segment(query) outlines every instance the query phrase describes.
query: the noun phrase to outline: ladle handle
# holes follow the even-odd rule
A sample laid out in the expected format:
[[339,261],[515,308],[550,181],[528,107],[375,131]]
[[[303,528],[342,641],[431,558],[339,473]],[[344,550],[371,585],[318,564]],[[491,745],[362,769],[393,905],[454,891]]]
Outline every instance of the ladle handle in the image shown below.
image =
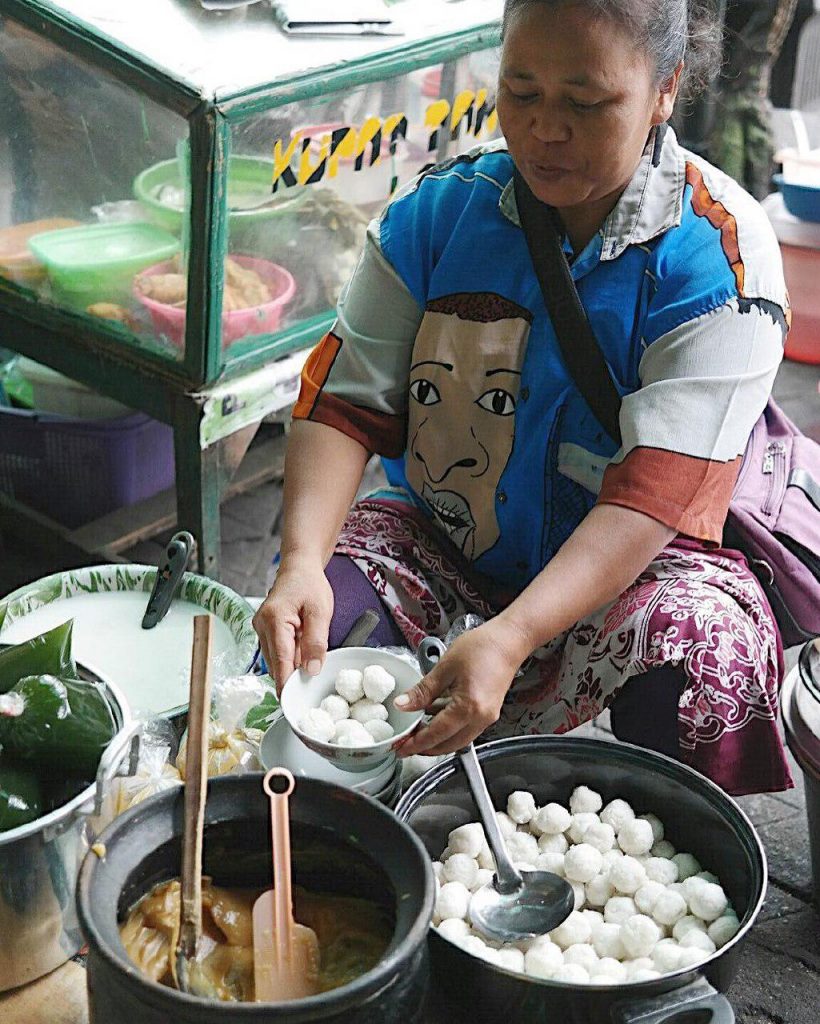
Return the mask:
[[483,823],[489,845],[496,862],[496,875],[495,888],[504,895],[514,892],[523,885],[523,879],[508,854],[484,777],[481,770],[474,745],[472,743],[456,753],[459,759],[468,781],[471,792]]
[[[470,789],[484,826],[490,848],[496,863],[496,876],[495,887],[501,894],[508,894],[517,890],[523,885],[523,879],[510,858],[499,827],[496,815],[474,747],[472,743],[467,747],[458,751],[457,755],[467,778]],[[420,666],[425,675],[430,672],[446,651],[444,644],[437,637],[425,637],[421,642],[417,653]]]
[[289,796],[295,785],[294,777],[288,769],[275,767],[268,772],[263,781],[263,787],[270,800],[272,836],[274,891],[274,932],[278,967],[281,972],[293,956],[293,933],[291,854],[289,816]]

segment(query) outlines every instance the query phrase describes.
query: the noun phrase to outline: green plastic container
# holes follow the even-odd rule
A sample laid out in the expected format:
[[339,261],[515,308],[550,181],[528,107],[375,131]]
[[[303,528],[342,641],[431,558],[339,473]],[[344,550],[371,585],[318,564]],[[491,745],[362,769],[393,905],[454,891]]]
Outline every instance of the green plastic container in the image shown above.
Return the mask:
[[[273,161],[262,158],[238,155],[229,157],[228,188],[229,227],[232,245],[235,251],[251,237],[256,227],[275,218],[285,221],[309,194],[306,187],[286,189],[280,196],[272,196]],[[134,180],[133,189],[135,197],[150,211],[150,215],[156,224],[176,234],[181,233],[185,195],[179,160],[171,159],[156,164],[142,171]],[[288,230],[284,224],[277,224],[277,229]]]
[[29,239],[29,247],[46,267],[55,301],[84,309],[97,302],[107,302],[127,305],[131,303],[134,276],[147,267],[172,257],[179,250],[179,241],[170,233],[152,224],[140,222],[118,222],[107,224],[94,224],[43,233]]

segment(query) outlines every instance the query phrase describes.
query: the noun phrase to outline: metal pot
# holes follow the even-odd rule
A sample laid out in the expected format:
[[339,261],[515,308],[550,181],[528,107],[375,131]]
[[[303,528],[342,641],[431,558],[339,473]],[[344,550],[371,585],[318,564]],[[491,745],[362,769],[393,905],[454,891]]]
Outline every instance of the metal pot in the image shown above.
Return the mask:
[[[76,881],[80,866],[92,840],[89,815],[99,815],[106,789],[132,744],[139,727],[133,722],[125,699],[113,684],[104,682],[118,731],[101,758],[95,782],[67,803],[37,820],[0,834],[0,991],[26,984],[55,969],[77,953],[83,944],[74,898]],[[98,678],[82,671],[83,678]]]
[[[589,987],[526,978],[475,958],[431,929],[430,946],[434,981],[452,1004],[452,1016],[459,1021],[536,1024],[732,1024],[735,1018],[725,993],[737,969],[741,947],[764,900],[767,873],[764,849],[748,818],[723,791],[695,771],[664,756],[625,744],[551,736],[530,736],[493,741],[476,748],[495,806],[505,808],[508,795],[515,790],[531,790],[540,805],[553,800],[566,804],[573,788],[583,783],[601,793],[605,801],[619,797],[627,800],[642,813],[653,811],[664,822],[668,836],[677,848],[691,852],[719,877],[740,918],[741,928],[735,938],[697,967],[637,984]],[[450,757],[418,779],[404,795],[395,812],[417,832],[432,858],[442,853],[451,829],[478,818],[465,778]]]
[[820,637],[805,645],[801,652],[798,664],[788,675],[782,688],[781,705],[787,743],[802,771],[805,779],[806,805],[811,848],[814,900],[820,907]]
[[[388,810],[370,797],[316,779],[300,778],[290,799],[294,882],[314,891],[335,892],[382,901],[395,920],[393,940],[379,965],[340,989],[285,1004],[225,1003],[201,999],[152,982],[137,972],[121,943],[118,926],[129,909],[157,883],[179,875],[184,794],[180,788],[161,793],[121,815],[99,838],[105,849],[103,860],[89,853],[81,869],[78,887],[79,918],[89,946],[88,975],[90,1024],[221,1024],[247,1021],[256,1024],[301,1024],[316,1021],[333,1024],[406,1024],[418,1020],[428,983],[427,933],[433,907],[435,885],[429,858],[417,837]],[[271,882],[270,813],[259,773],[209,779],[202,870],[221,885],[266,887]]]

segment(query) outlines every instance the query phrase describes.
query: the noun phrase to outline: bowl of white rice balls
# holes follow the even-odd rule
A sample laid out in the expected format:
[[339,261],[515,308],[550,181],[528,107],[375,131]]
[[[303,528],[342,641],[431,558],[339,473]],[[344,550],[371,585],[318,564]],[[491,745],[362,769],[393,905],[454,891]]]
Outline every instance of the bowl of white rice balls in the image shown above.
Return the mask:
[[308,748],[346,772],[365,772],[396,758],[393,745],[413,731],[424,715],[421,711],[407,712],[397,709],[394,704],[395,697],[413,687],[421,678],[421,672],[414,661],[381,649],[364,647],[346,647],[330,651],[319,674],[312,676],[300,668],[285,683],[281,697],[282,711],[293,731]]
[[575,907],[568,918],[549,934],[515,944],[498,944],[475,929],[469,911],[472,894],[493,879],[494,862],[465,777],[453,756],[441,761],[408,788],[395,812],[417,832],[430,855],[437,880],[437,896],[430,941],[434,976],[454,1015],[473,1024],[502,1020],[507,1024],[541,1021],[617,1024],[732,1024],[736,1018],[725,994],[737,970],[742,944],[764,900],[767,874],[764,850],[752,824],[730,797],[699,773],[667,757],[625,744],[559,736],[528,736],[493,741],[476,747],[508,852],[520,871],[551,871],[568,879],[575,893]]

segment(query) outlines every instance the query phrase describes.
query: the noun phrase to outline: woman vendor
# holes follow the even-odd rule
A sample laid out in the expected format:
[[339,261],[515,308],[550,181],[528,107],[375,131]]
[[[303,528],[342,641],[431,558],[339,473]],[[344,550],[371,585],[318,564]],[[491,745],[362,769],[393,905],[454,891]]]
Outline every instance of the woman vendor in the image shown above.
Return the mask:
[[[741,553],[720,548],[728,505],[750,430],[765,406],[782,354],[789,308],[777,243],[761,208],[735,182],[679,146],[667,123],[683,79],[708,81],[720,33],[702,3],[683,0],[506,0],[497,110],[504,137],[427,170],[397,194],[370,230],[362,257],[339,302],[337,321],[306,363],[287,456],[281,563],[274,586],[254,621],[279,686],[298,665],[314,673],[364,608],[376,608],[382,621],[371,643],[416,645],[425,634],[442,635],[464,613],[479,614],[485,623],[457,638],[435,669],[409,694],[408,709],[426,708],[446,690],[448,704],[400,747],[401,755],[450,753],[478,737],[566,732],[610,707],[615,736],[683,759],[733,794],[787,788],[792,784],[775,722],[783,653],[771,609]],[[620,449],[592,414],[565,368],[519,221],[513,186],[514,166],[538,199],[558,210],[573,280],[622,397]],[[390,486],[351,506],[371,452],[385,456]]]

